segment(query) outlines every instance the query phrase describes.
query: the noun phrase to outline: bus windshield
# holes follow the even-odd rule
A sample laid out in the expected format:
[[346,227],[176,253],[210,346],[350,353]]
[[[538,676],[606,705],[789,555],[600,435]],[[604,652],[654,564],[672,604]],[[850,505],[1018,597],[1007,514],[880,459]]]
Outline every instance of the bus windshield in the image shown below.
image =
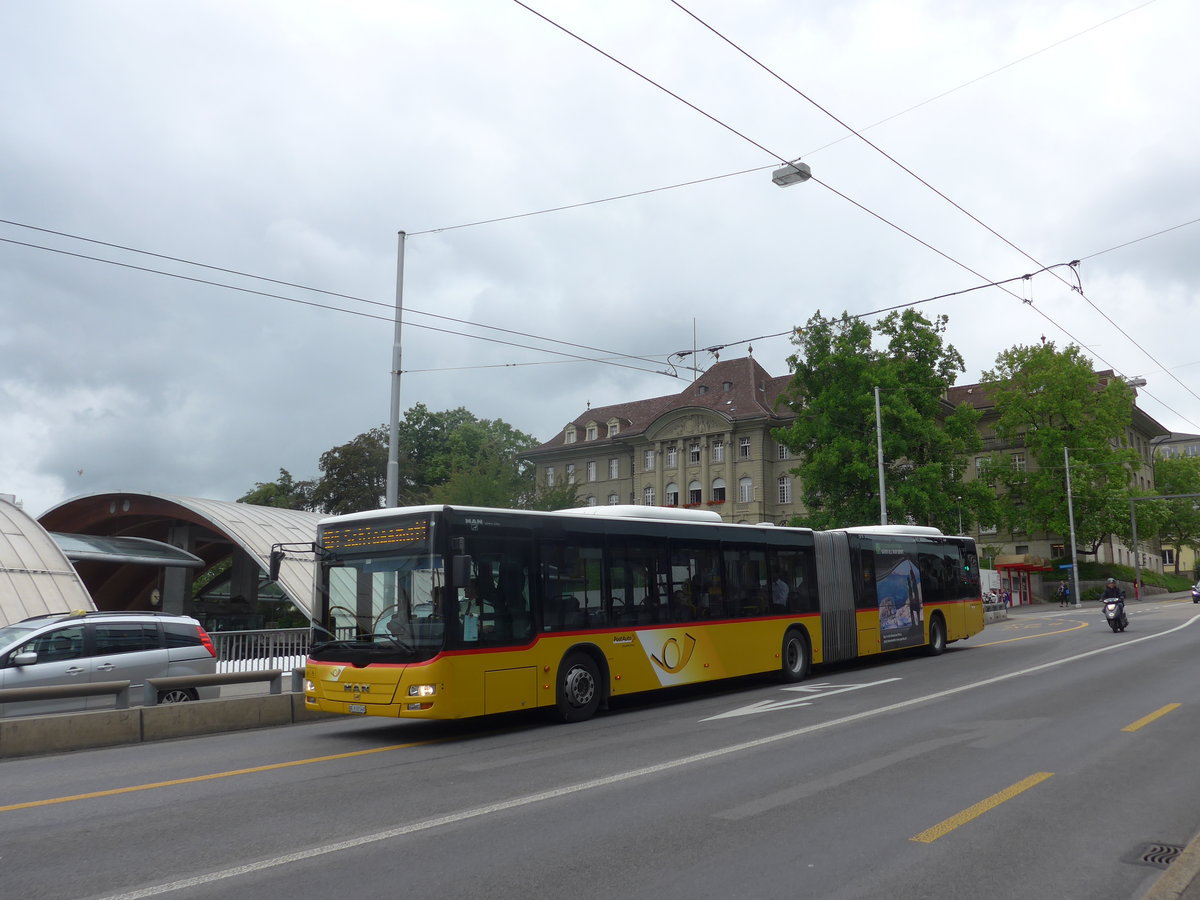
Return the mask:
[[320,659],[331,653],[344,660],[348,650],[369,662],[416,662],[432,658],[445,646],[447,622],[442,601],[444,574],[441,556],[427,553],[399,553],[392,555],[326,560],[323,588],[325,606],[322,630],[318,632],[311,657]]

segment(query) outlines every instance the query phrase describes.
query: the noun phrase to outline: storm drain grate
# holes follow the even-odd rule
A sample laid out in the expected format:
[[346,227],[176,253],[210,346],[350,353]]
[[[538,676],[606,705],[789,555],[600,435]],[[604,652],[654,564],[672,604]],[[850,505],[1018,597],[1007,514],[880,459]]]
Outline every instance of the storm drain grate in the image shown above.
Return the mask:
[[1151,843],[1144,846],[1134,854],[1133,862],[1165,869],[1181,854],[1184,848],[1179,845],[1163,843]]

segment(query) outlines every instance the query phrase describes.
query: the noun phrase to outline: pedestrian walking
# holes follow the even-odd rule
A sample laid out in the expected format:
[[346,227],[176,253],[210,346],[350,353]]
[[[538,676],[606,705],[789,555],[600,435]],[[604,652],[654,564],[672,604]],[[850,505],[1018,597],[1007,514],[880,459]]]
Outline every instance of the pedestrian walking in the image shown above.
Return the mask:
[[1064,608],[1069,607],[1070,591],[1067,581],[1061,581],[1057,589],[1057,595],[1059,602],[1060,608]]

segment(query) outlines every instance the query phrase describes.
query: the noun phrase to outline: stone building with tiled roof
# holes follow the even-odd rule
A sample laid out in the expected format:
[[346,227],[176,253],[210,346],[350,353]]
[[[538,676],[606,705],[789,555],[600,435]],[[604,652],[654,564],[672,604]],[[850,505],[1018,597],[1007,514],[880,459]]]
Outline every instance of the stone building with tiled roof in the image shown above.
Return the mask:
[[788,451],[771,437],[771,430],[786,424],[794,417],[789,407],[775,405],[791,376],[770,376],[752,357],[717,362],[679,393],[585,410],[567,423],[554,438],[525,454],[536,465],[538,483],[576,483],[582,500],[589,505],[626,504],[688,507],[715,510],[728,522],[785,522],[802,510],[790,470],[795,464]]

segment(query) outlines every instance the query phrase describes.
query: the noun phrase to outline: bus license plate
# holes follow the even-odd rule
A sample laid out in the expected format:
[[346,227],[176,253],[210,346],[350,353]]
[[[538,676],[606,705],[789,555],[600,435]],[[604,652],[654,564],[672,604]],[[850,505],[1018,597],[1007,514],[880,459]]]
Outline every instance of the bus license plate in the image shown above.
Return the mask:
[[348,713],[366,714],[366,706],[362,704],[349,704],[348,709]]

